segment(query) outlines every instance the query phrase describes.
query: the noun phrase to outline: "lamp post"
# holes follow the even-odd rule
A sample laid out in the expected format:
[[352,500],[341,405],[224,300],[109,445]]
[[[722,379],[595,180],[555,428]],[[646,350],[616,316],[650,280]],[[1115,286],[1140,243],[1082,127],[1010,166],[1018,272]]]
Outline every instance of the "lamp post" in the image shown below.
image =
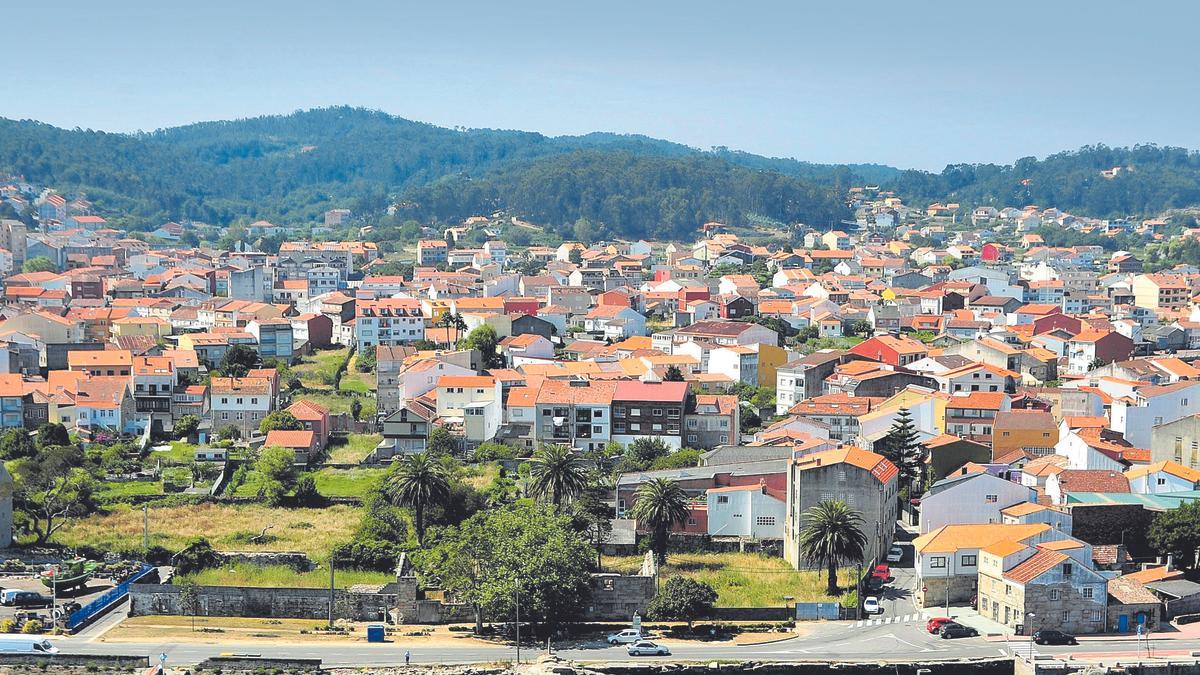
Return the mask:
[[1026,630],[1028,631],[1029,639],[1029,645],[1028,660],[1032,663],[1033,659],[1034,633],[1033,622],[1036,617],[1035,612],[1027,612],[1027,621]]
[[793,610],[791,608],[791,604],[794,598],[793,596],[787,595],[783,597],[784,602],[785,616],[785,621],[794,618],[792,615]]

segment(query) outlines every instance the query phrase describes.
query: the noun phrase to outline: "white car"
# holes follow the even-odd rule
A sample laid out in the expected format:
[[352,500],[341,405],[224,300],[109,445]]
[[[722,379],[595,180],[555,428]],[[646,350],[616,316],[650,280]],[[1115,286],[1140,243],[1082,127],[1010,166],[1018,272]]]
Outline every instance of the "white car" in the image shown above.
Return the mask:
[[609,635],[606,639],[610,645],[625,644],[630,644],[635,643],[646,638],[639,629],[625,629],[617,633]]
[[899,563],[903,558],[903,549],[898,546],[892,546],[886,556],[886,561],[890,563]]
[[666,646],[643,640],[628,645],[627,651],[630,656],[639,656],[648,655],[653,656],[657,655],[662,656],[668,656],[671,652]]
[[865,599],[863,605],[863,610],[865,614],[877,614],[883,611],[878,598],[874,596],[870,596]]

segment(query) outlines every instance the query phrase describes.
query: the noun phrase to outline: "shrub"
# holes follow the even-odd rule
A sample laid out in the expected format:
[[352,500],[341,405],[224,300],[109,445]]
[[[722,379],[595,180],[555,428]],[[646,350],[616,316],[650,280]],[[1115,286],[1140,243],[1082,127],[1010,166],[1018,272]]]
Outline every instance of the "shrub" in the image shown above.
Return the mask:
[[21,633],[26,634],[40,634],[43,630],[43,624],[38,620],[34,619],[25,622],[21,629]]
[[336,567],[374,571],[394,571],[399,554],[404,551],[401,547],[390,542],[375,540],[359,540],[335,546],[331,553],[331,558]]
[[6,619],[0,620],[0,633],[15,633],[17,629],[17,625],[14,619],[8,618]]

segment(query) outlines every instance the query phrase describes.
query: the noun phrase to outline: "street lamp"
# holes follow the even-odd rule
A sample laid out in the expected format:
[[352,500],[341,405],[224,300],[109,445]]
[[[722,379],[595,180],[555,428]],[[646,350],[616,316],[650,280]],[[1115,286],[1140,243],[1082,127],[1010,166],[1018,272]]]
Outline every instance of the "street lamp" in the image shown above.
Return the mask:
[[785,621],[794,618],[792,615],[791,604],[795,597],[788,595],[783,597],[784,602],[785,616]]
[[1034,635],[1033,622],[1036,617],[1035,612],[1027,612],[1027,622],[1026,629],[1029,635],[1029,649],[1028,658],[1031,663],[1033,662],[1033,655]]

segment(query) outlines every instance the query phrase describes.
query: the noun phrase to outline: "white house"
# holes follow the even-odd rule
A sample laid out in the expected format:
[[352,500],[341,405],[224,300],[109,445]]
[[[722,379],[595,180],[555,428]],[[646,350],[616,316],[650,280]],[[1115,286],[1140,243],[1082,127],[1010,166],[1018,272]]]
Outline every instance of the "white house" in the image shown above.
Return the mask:
[[1067,468],[1074,470],[1093,469],[1116,471],[1123,471],[1126,466],[1110,455],[1102,452],[1075,430],[1069,428],[1065,420],[1060,426],[1060,438],[1056,445],[1054,454],[1064,456],[1068,458]]
[[1125,476],[1129,481],[1130,491],[1137,494],[1152,494],[1191,491],[1200,486],[1200,471],[1182,465],[1172,460],[1164,460],[1153,464],[1131,468],[1125,472]]
[[924,534],[946,525],[1003,522],[1001,511],[1016,504],[1036,502],[1037,494],[1034,489],[987,473],[976,473],[948,477],[933,484],[921,500],[920,532]]
[[786,513],[786,503],[783,496],[772,495],[766,485],[750,485],[707,489],[708,534],[712,536],[749,538],[757,540],[764,539],[783,539]]
[[1176,383],[1140,387],[1134,392],[1133,401],[1122,399],[1113,399],[1110,418],[1113,430],[1123,433],[1126,440],[1136,447],[1147,448],[1151,446],[1153,427],[1200,413],[1200,381],[1181,381]]
[[759,356],[758,351],[746,346],[728,346],[712,349],[708,358],[708,373],[713,374],[723,374],[729,377],[735,382],[743,382],[757,386],[758,378]]

